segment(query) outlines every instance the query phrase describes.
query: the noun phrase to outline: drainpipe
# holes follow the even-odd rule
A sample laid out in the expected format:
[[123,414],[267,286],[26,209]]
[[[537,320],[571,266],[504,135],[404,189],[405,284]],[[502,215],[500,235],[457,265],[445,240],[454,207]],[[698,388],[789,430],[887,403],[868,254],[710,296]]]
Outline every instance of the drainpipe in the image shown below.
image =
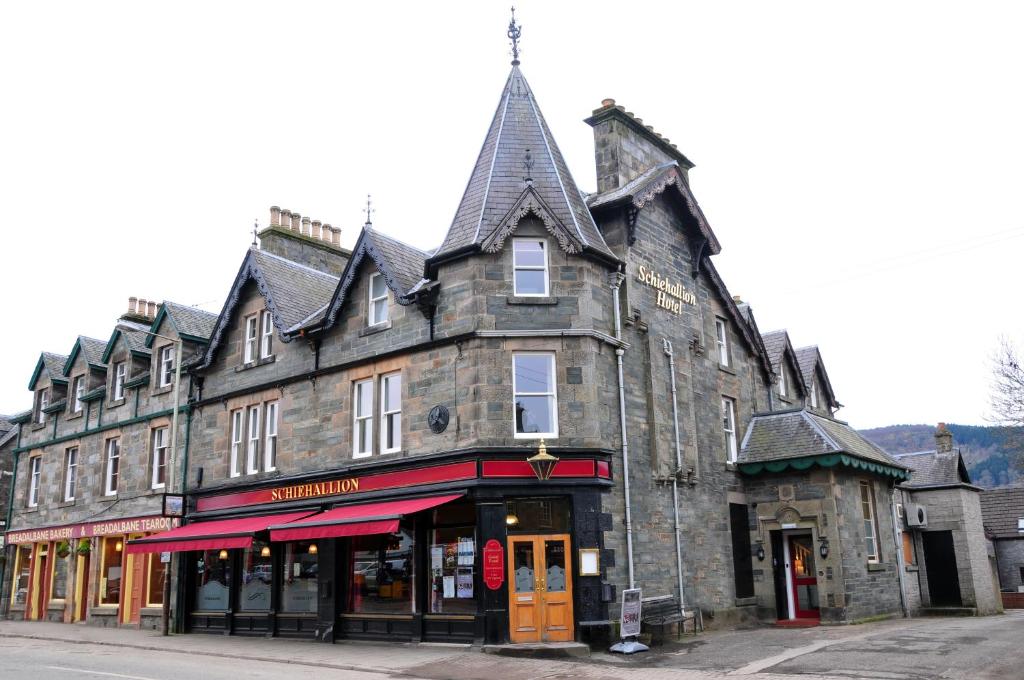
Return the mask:
[[900,520],[896,513],[896,506],[895,497],[897,489],[894,480],[890,497],[890,511],[896,548],[897,565],[900,594],[901,607],[905,618],[910,618],[909,608],[906,600],[905,585],[905,569],[902,544],[901,531],[899,524]]
[[674,440],[676,459],[676,469],[672,477],[673,516],[675,535],[677,570],[680,613],[685,616],[685,606],[683,570],[683,557],[678,505],[678,482],[679,476],[682,472],[682,455],[680,443],[674,359],[671,342],[663,337],[663,348],[669,362],[674,434]]
[[[635,589],[635,587],[630,494],[628,443],[626,427],[626,414],[623,369],[623,359],[624,351],[620,346],[616,351],[619,403],[620,429],[622,444],[623,478],[627,558],[629,589]],[[612,285],[615,328],[615,339],[621,341],[621,324],[619,290],[625,275],[620,270],[612,275]]]

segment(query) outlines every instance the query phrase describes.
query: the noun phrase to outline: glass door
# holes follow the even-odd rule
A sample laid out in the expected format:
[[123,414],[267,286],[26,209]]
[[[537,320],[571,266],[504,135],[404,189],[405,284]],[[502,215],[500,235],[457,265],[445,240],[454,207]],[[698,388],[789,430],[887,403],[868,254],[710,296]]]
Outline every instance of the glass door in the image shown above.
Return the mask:
[[570,540],[569,535],[542,535],[538,536],[513,536],[508,539],[509,554],[510,640],[515,643],[563,641],[574,640],[571,579]]

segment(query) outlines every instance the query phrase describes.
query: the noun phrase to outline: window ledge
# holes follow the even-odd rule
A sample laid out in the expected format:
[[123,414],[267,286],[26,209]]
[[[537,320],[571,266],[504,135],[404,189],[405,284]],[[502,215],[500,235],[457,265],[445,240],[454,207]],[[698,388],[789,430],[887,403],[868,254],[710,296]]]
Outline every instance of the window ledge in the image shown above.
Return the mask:
[[48,423],[43,423],[33,422],[31,429],[32,431],[36,431],[44,429],[46,427]]
[[722,372],[735,376],[737,375],[737,371],[730,366],[718,363],[718,369]]
[[918,572],[920,568],[916,565],[905,565],[905,571],[908,572]]
[[172,384],[161,387],[158,386],[153,388],[151,391],[151,395],[154,396],[165,394],[171,392],[173,388],[173,381]]
[[547,296],[514,296],[507,296],[506,300],[508,305],[558,305],[558,298]]
[[76,501],[74,499],[70,500],[62,501],[58,502],[57,507],[62,508],[71,507],[75,506]]
[[115,400],[109,400],[107,406],[108,409],[116,408],[126,403],[126,398],[122,397],[121,399]]
[[251,362],[245,363],[235,367],[235,373],[240,372],[256,368],[265,365],[273,363],[276,361],[276,355],[271,355],[268,357],[262,358]]
[[867,572],[878,572],[887,570],[887,565],[884,563],[880,563],[869,562],[867,565]]
[[97,498],[98,501],[105,502],[110,502],[118,500],[118,497],[116,493],[108,495],[103,495]]
[[113,616],[117,615],[119,611],[119,607],[113,603],[108,605],[102,605],[91,607],[89,612],[91,616],[99,615],[100,616]]
[[65,418],[66,421],[82,418],[84,414],[84,409],[76,412],[72,411],[67,414]]
[[392,322],[390,319],[385,322],[365,327],[358,332],[358,337],[364,337],[386,331],[392,329]]

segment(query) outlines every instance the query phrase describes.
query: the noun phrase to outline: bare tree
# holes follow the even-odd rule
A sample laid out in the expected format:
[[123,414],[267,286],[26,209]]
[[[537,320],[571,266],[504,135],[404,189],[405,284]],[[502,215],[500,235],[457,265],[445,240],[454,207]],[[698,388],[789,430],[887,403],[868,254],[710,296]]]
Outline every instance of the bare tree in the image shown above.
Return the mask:
[[1008,339],[1002,338],[993,357],[993,379],[991,401],[992,420],[1008,426],[1024,426],[1024,362],[1016,346]]

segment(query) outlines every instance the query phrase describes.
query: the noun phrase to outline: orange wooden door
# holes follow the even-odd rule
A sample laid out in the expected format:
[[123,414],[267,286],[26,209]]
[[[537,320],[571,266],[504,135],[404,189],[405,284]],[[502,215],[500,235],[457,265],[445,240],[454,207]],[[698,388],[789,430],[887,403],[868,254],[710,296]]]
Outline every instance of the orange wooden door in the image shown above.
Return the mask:
[[568,641],[574,640],[570,547],[569,535],[547,535],[543,536],[513,536],[508,538],[509,558],[509,588],[510,640],[514,643]]
[[127,586],[124,600],[122,603],[123,623],[139,624],[140,620],[140,612],[145,583],[145,569],[147,554],[128,554],[123,556],[127,561],[126,570],[129,575],[130,583],[123,584]]

